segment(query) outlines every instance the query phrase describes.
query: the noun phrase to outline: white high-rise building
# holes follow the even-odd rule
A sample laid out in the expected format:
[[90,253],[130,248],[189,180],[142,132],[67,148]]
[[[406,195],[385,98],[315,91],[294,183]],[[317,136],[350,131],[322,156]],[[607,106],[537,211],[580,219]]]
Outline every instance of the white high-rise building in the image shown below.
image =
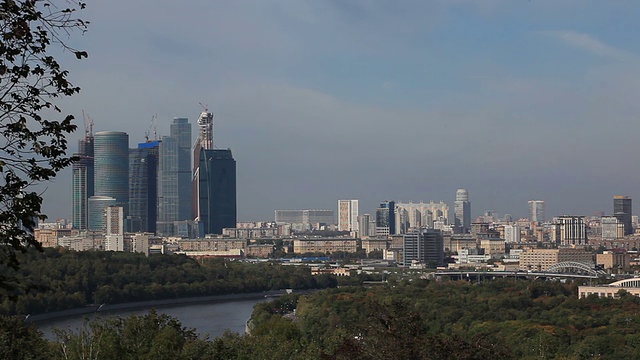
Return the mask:
[[519,243],[521,239],[521,232],[520,227],[516,224],[509,224],[504,226],[504,237],[506,242],[509,243]]
[[359,231],[358,222],[358,200],[338,200],[338,231]]
[[464,234],[469,231],[471,225],[470,206],[469,198],[467,189],[458,189],[456,192],[456,199],[454,203],[454,226],[461,229]]
[[530,220],[533,222],[544,222],[545,220],[545,205],[544,201],[540,200],[532,200],[528,201],[529,206]]

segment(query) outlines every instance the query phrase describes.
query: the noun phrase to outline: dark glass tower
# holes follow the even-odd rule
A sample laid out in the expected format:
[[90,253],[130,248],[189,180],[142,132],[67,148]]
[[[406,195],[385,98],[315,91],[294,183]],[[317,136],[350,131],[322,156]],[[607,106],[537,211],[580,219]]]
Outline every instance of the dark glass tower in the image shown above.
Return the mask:
[[395,201],[384,201],[376,210],[376,228],[388,228],[391,235],[396,234],[395,213]]
[[230,150],[209,149],[199,148],[197,189],[196,219],[199,223],[200,235],[211,234],[221,234],[223,228],[232,228],[236,226],[236,163]]
[[634,233],[632,225],[632,199],[627,196],[614,196],[614,215],[620,222],[624,224],[624,235],[629,235]]
[[79,158],[72,166],[72,221],[74,229],[86,230],[88,227],[88,199],[94,195],[94,139],[91,133],[88,131],[84,139],[79,140],[78,153],[73,155]]
[[128,231],[133,231],[150,232],[155,233],[156,229],[157,211],[157,199],[158,195],[157,186],[158,153],[159,141],[140,143],[136,149],[130,149],[129,158],[129,213],[128,217],[135,223],[139,223],[139,228],[129,228]]

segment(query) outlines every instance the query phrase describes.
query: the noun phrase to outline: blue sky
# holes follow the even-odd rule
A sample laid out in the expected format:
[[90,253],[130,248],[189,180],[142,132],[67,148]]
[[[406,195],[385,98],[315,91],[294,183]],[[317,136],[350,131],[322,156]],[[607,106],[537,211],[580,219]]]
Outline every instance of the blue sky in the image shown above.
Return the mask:
[[[114,1],[90,3],[84,15],[92,22],[88,33],[70,38],[71,43],[90,52],[87,61],[64,60],[75,83],[83,88],[79,95],[63,102],[63,110],[81,117],[81,109],[95,118],[95,131],[116,130],[129,132],[131,148],[143,140],[152,115],[158,114],[158,132],[166,134],[173,116],[187,117],[194,123],[201,109],[198,103],[208,104],[215,114],[216,146],[232,149],[238,165],[238,215],[241,220],[272,220],[274,208],[335,208],[339,198],[359,198],[361,212],[371,212],[382,200],[453,202],[457,187],[469,188],[473,217],[488,209],[526,217],[528,199],[545,199],[549,215],[572,214],[589,215],[598,210],[612,212],[612,195],[623,194],[639,199],[640,168],[636,165],[640,83],[639,3],[634,1],[487,0],[415,1],[221,1]],[[70,169],[48,186],[43,210],[52,217],[70,217]],[[81,133],[72,135],[72,150]]]

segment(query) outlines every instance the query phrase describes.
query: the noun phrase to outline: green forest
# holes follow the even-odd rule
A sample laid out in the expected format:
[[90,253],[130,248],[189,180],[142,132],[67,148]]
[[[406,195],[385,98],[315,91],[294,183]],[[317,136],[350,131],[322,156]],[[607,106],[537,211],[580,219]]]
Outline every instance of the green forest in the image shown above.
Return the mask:
[[20,256],[20,268],[16,270],[6,267],[0,267],[0,280],[1,288],[0,314],[35,314],[81,307],[91,304],[110,304],[128,302],[238,293],[247,293],[289,288],[296,289],[306,289],[336,287],[337,277],[330,275],[312,276],[308,266],[285,266],[269,263],[253,264],[216,258],[200,261],[181,255],[154,255],[147,257],[142,254],[117,252],[78,252],[61,249],[45,249],[44,254],[34,250]]
[[57,331],[57,341],[46,341],[34,327],[26,326],[20,317],[2,317],[0,325],[0,353],[8,358],[95,359],[437,359],[624,359],[640,358],[640,298],[622,293],[620,299],[590,297],[585,299],[576,299],[576,284],[537,280],[498,279],[481,283],[458,281],[439,282],[427,280],[398,282],[373,287],[349,286],[319,291],[309,295],[290,294],[255,306],[249,335],[229,333],[214,339],[202,338],[192,329],[185,329],[178,320],[152,311],[148,315],[125,318],[110,318],[86,324],[79,332]]

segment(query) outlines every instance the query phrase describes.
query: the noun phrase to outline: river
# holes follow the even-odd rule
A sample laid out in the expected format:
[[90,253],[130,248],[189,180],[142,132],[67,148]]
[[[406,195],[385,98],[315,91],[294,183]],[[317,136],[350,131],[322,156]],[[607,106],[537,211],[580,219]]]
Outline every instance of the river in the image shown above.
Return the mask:
[[[268,300],[274,300],[271,298],[259,298],[255,299],[239,300],[223,302],[190,304],[162,307],[155,309],[159,313],[163,313],[178,319],[184,327],[196,329],[201,336],[207,335],[212,338],[222,335],[227,330],[239,333],[244,333],[246,320],[251,316],[255,304]],[[52,340],[56,339],[52,329],[70,329],[76,331],[81,327],[86,319],[92,319],[97,317],[114,316],[127,317],[131,315],[145,315],[152,307],[147,309],[127,310],[108,312],[93,313],[89,315],[70,317],[48,321],[36,322],[37,326],[44,334],[47,339]]]

